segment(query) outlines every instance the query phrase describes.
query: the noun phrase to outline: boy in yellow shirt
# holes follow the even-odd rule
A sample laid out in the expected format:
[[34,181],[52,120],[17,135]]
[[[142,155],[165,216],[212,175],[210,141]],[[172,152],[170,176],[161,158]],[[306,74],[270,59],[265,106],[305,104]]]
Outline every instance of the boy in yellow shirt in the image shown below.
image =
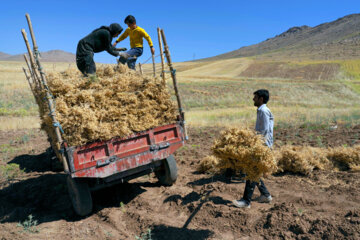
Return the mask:
[[130,15],[125,18],[124,22],[128,25],[128,27],[125,31],[116,41],[113,45],[115,48],[116,44],[130,36],[130,45],[131,49],[129,51],[120,53],[120,57],[119,61],[123,64],[127,63],[128,67],[135,70],[135,65],[137,58],[141,56],[143,52],[143,38],[145,38],[150,46],[151,52],[154,56],[155,52],[155,49],[154,49],[152,41],[150,37],[144,29],[136,25],[136,20],[134,16]]

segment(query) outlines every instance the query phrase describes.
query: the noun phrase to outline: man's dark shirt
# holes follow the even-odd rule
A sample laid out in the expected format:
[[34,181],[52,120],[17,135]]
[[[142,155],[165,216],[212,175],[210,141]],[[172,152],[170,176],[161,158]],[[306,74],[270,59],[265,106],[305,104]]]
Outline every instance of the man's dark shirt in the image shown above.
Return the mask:
[[100,28],[100,29],[94,31],[82,39],[80,42],[85,45],[86,50],[91,51],[95,53],[101,52],[105,50],[110,54],[116,57],[117,56],[119,55],[119,52],[115,50],[111,43],[112,39],[112,37],[109,30]]

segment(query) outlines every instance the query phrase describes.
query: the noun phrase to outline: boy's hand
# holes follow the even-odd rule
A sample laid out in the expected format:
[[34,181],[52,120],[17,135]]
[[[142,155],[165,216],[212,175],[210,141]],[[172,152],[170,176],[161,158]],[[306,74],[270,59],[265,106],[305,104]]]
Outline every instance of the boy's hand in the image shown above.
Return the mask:
[[114,48],[117,44],[115,41],[113,44],[113,46]]
[[151,52],[153,56],[155,53],[155,48],[153,47],[151,47]]

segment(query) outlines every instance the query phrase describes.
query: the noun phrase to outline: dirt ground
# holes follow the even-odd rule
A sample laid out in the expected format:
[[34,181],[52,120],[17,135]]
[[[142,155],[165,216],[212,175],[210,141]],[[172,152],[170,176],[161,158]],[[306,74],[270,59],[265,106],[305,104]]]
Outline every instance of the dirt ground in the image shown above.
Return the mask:
[[[7,146],[7,150],[0,151],[0,164],[17,163],[23,171],[13,182],[0,181],[0,239],[62,239],[132,239],[150,230],[152,239],[360,239],[360,172],[316,172],[309,177],[287,174],[272,176],[264,180],[273,196],[273,202],[269,204],[252,203],[251,209],[237,209],[230,204],[232,200],[241,198],[245,185],[234,178],[230,183],[223,175],[214,176],[197,173],[195,169],[201,158],[208,154],[214,139],[221,129],[209,128],[189,128],[190,139],[185,147],[175,153],[178,166],[178,180],[172,187],[159,186],[153,175],[143,177],[93,193],[94,211],[89,217],[80,218],[74,214],[67,192],[65,176],[62,172],[53,172],[47,149],[49,145],[44,134],[36,130],[30,134],[24,131],[0,132],[0,146]],[[303,144],[328,146],[351,145],[359,143],[360,126],[339,126],[335,129],[321,128],[306,128],[276,129],[275,134],[277,145],[288,144]],[[25,231],[18,223],[24,223],[30,214],[37,220],[36,233]],[[254,198],[260,193],[256,190]],[[24,140],[25,135],[29,136]]]

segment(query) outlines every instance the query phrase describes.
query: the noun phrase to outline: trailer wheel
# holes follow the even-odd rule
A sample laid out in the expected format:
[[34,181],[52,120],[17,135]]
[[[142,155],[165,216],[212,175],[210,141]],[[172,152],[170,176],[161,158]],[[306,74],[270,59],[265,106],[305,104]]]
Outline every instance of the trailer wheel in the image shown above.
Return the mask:
[[177,167],[175,159],[173,155],[170,155],[169,157],[161,161],[163,161],[163,162],[160,168],[156,172],[155,170],[155,174],[159,181],[162,185],[170,186],[176,181],[177,177]]
[[92,199],[90,190],[88,184],[84,181],[82,181],[78,179],[73,179],[69,174],[67,177],[67,181],[68,191],[72,202],[73,208],[77,214],[81,216],[85,216],[91,213],[92,211]]

